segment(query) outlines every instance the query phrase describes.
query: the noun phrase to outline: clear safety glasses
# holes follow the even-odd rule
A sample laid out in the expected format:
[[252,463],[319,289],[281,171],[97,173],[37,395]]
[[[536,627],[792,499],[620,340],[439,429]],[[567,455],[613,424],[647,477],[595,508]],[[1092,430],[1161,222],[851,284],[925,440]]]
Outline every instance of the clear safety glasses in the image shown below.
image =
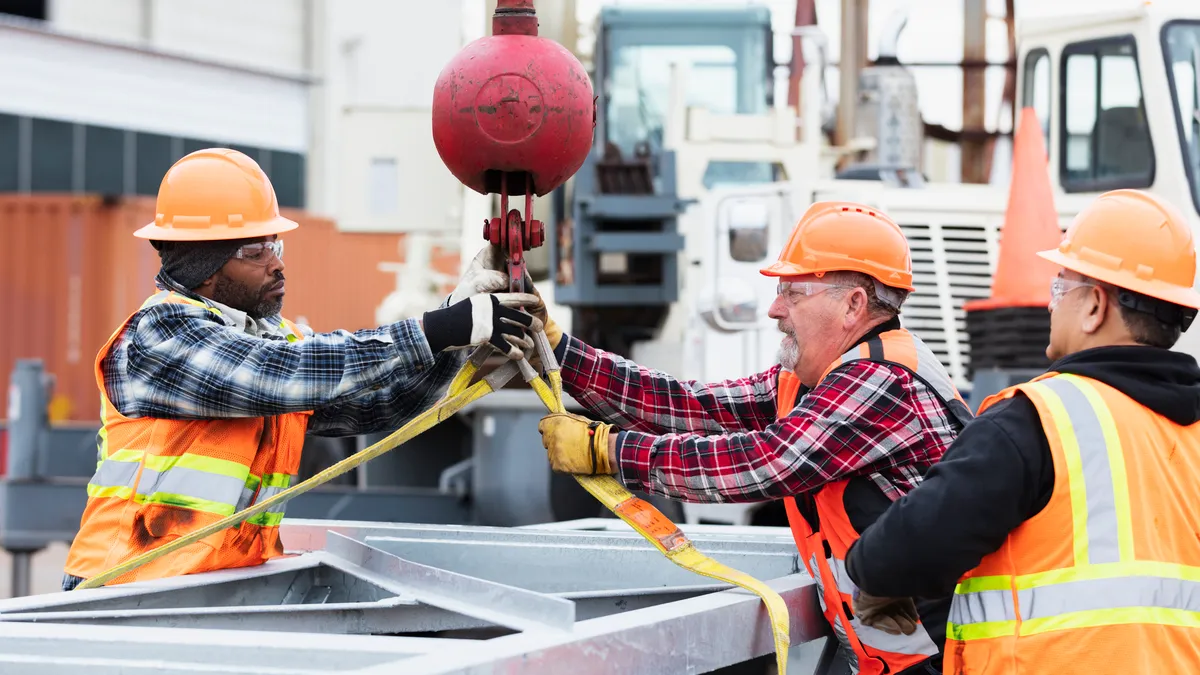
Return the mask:
[[777,294],[784,299],[787,304],[792,305],[796,303],[800,297],[807,297],[812,296],[832,288],[845,288],[845,286],[831,283],[810,281],[808,282],[799,282],[779,281],[777,288]]
[[1055,277],[1051,285],[1051,297],[1048,309],[1053,311],[1065,295],[1071,291],[1080,288],[1097,286],[1096,282],[1089,280],[1072,280],[1059,277]]
[[275,241],[258,242],[244,245],[237,250],[234,257],[256,265],[267,265],[273,258],[282,259],[284,251],[283,241],[277,240]]

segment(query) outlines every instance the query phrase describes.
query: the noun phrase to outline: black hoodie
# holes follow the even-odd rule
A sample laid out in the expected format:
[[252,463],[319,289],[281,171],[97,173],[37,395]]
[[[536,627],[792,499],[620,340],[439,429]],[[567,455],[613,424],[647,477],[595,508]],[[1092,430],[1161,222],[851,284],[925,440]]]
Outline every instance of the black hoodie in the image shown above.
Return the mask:
[[[1047,506],[1054,486],[1054,471],[1049,446],[1034,404],[1022,394],[992,406],[965,428],[918,488],[895,502],[854,544],[847,557],[848,574],[868,594],[885,597],[939,598],[951,594],[959,578],[1000,547],[1010,532]],[[1200,420],[1200,367],[1190,355],[1152,347],[1126,346],[1095,348],[1064,357],[1052,364],[1049,370],[1089,377],[1111,386],[1151,410],[1179,424],[1187,426]]]

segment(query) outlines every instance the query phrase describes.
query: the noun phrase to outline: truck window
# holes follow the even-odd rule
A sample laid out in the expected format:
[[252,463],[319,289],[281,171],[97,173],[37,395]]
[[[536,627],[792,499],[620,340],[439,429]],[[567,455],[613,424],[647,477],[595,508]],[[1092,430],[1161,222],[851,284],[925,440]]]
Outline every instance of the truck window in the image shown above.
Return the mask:
[[1196,208],[1200,210],[1200,21],[1174,21],[1164,26],[1162,38],[1176,116],[1176,121],[1183,150],[1183,157]]
[[1118,188],[1145,188],[1153,184],[1154,152],[1145,111],[1134,42],[1132,36],[1071,44],[1065,48],[1062,66],[1062,100],[1060,148],[1062,185],[1067,192],[1092,192]]
[[1049,53],[1043,48],[1032,50],[1026,55],[1024,63],[1022,101],[1022,107],[1030,107],[1034,109],[1042,130],[1043,138],[1049,151],[1051,102],[1051,65]]
[[686,105],[705,108],[720,115],[737,113],[738,89],[737,53],[726,45],[645,45],[635,44],[616,49],[613,58],[608,102],[607,120],[609,127],[609,140],[617,145],[628,155],[632,155],[634,146],[639,142],[648,141],[654,150],[662,147],[662,136],[670,95],[672,62],[690,65],[686,94]]

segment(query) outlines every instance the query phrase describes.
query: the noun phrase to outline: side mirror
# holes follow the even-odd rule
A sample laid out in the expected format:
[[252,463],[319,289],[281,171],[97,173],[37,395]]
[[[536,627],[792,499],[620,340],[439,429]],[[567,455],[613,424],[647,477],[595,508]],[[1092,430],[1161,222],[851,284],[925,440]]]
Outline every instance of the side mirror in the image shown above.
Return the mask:
[[717,287],[702,294],[699,304],[700,314],[711,327],[722,332],[736,332],[756,328],[760,324],[759,309],[759,298],[751,284],[743,280],[726,278],[719,281]]
[[728,220],[728,243],[731,258],[736,262],[753,263],[761,262],[767,258],[769,243],[770,211],[764,202],[743,201],[734,203],[729,209]]

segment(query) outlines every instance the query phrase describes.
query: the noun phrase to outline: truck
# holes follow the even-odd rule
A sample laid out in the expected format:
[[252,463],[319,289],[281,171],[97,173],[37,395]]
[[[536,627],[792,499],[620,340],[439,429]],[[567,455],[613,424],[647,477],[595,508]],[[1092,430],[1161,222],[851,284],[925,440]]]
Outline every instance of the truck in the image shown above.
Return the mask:
[[[593,156],[576,177],[570,212],[560,219],[560,236],[551,238],[555,302],[571,309],[575,336],[689,381],[719,381],[765,370],[775,363],[780,334],[765,312],[774,298],[774,286],[757,272],[778,253],[800,214],[814,201],[842,199],[866,203],[891,215],[904,231],[912,248],[915,289],[903,308],[902,323],[929,345],[973,406],[990,391],[977,391],[963,304],[989,296],[1009,194],[1004,186],[926,182],[920,175],[917,113],[911,74],[894,58],[882,59],[859,77],[860,99],[875,102],[862,110],[876,138],[832,148],[821,131],[829,116],[820,81],[822,66],[805,69],[801,111],[791,110],[772,101],[769,18],[759,6],[734,10],[605,8],[599,13],[595,81],[602,99]],[[1200,224],[1200,5],[1182,0],[1137,1],[1103,12],[1042,17],[1017,21],[1018,107],[1034,109],[1046,144],[1049,174],[1061,228],[1100,193],[1117,188],[1139,188],[1161,195],[1186,213],[1195,230]],[[752,505],[685,505],[681,509],[688,522],[781,525],[779,510]],[[1175,348],[1200,357],[1200,330],[1193,325]],[[867,147],[867,161],[835,170],[836,162]],[[605,176],[619,172],[642,175],[635,189]]]

